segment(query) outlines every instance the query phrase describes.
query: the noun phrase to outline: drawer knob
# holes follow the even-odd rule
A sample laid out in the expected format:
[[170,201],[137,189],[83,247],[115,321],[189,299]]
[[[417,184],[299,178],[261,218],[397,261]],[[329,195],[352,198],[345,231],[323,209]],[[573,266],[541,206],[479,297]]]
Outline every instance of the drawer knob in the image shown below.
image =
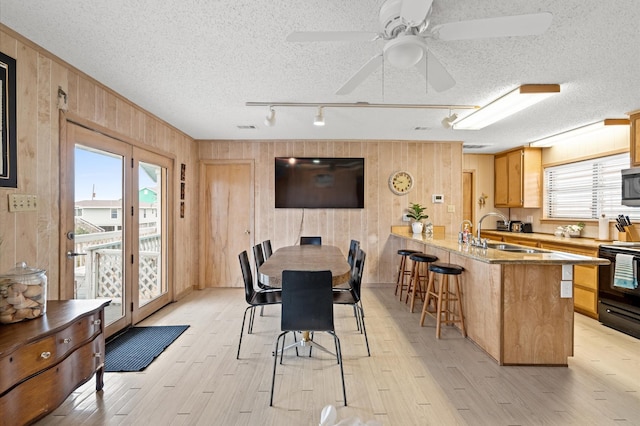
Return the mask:
[[46,359],[50,358],[51,354],[51,352],[45,351],[47,352],[42,352],[40,356],[41,356],[42,359]]
[[71,339],[69,338],[64,338],[63,341],[63,343],[67,344],[71,343]]
[[99,319],[97,319],[93,321],[94,326],[95,325],[99,325],[101,324],[101,320]]

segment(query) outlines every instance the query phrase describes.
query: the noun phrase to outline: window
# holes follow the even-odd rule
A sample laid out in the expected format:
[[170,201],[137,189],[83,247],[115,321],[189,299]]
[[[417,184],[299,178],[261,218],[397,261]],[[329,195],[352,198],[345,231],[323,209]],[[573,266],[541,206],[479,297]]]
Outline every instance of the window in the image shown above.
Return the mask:
[[80,208],[76,207],[75,210],[75,216],[77,217],[81,217],[83,215],[83,211],[82,208]]
[[111,208],[111,218],[113,219],[117,219],[118,217],[118,209],[113,208],[112,210]]
[[621,205],[621,170],[629,167],[630,158],[628,153],[624,153],[588,160],[544,168],[544,212],[546,218],[589,219],[598,219],[602,213],[611,218],[615,218],[620,214],[624,214],[636,219],[640,219],[640,209]]

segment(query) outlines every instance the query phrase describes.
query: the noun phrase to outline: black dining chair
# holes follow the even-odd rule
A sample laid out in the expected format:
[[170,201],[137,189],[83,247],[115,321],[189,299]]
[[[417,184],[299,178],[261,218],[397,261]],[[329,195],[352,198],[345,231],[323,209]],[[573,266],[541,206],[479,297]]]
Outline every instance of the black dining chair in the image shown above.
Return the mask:
[[347,259],[350,266],[353,267],[354,261],[360,246],[360,242],[352,239],[350,242],[350,245]]
[[300,239],[300,245],[320,245],[322,244],[321,237],[319,236],[301,236]]
[[349,305],[353,307],[355,317],[358,331],[364,334],[368,356],[370,356],[370,351],[364,318],[365,317],[361,298],[361,286],[366,254],[363,250],[359,250],[356,257],[349,282],[350,288],[347,292],[336,289],[333,290],[333,303],[339,305]]
[[[344,401],[345,407],[347,403],[340,341],[335,332],[333,309],[332,271],[296,271],[284,270],[282,276],[282,304],[281,327],[282,332],[276,339],[270,401],[270,406],[273,406],[273,398],[276,370],[279,353],[281,365],[283,360],[283,354],[288,348],[308,345],[328,352],[326,348],[312,341],[305,342],[303,341],[297,342],[285,348],[285,337],[287,333],[301,330],[310,332],[321,331],[331,334],[334,340],[337,361],[340,367]],[[282,339],[282,349],[278,348]]]
[[260,267],[264,264],[265,260],[262,245],[258,244],[253,247],[253,254],[255,263],[256,279],[257,286],[262,290],[269,290],[274,288],[260,282],[259,277],[259,271]]
[[252,274],[247,252],[244,251],[239,254],[239,259],[243,277],[246,301],[249,305],[244,312],[239,341],[237,355],[237,360],[239,358],[247,311],[251,310],[249,317],[249,323],[247,327],[247,334],[251,334],[255,315],[255,308],[259,306],[272,305],[280,304],[282,300],[282,293],[280,290],[258,291],[254,290]]
[[265,261],[271,257],[272,253],[272,247],[271,242],[270,240],[266,240],[262,242],[262,244],[264,256]]

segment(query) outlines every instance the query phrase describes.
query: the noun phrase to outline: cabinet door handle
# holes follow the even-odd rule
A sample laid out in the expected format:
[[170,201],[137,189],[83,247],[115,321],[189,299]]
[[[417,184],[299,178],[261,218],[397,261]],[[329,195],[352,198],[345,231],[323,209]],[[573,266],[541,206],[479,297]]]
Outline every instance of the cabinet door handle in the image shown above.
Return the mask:
[[71,343],[71,338],[64,338],[62,342],[63,343],[67,344]]
[[51,354],[51,352],[45,351],[47,352],[42,352],[40,356],[42,359],[46,359],[50,358]]

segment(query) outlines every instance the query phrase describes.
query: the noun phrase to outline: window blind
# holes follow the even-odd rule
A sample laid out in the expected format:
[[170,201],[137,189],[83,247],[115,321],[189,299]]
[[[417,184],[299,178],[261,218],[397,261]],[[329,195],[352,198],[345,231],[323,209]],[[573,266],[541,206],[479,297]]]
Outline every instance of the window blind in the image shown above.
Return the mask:
[[630,158],[628,153],[609,156],[544,168],[544,205],[545,217],[550,218],[583,219],[598,219],[602,213],[609,218],[614,218],[621,213],[640,220],[640,209],[621,205],[621,170],[629,167]]

